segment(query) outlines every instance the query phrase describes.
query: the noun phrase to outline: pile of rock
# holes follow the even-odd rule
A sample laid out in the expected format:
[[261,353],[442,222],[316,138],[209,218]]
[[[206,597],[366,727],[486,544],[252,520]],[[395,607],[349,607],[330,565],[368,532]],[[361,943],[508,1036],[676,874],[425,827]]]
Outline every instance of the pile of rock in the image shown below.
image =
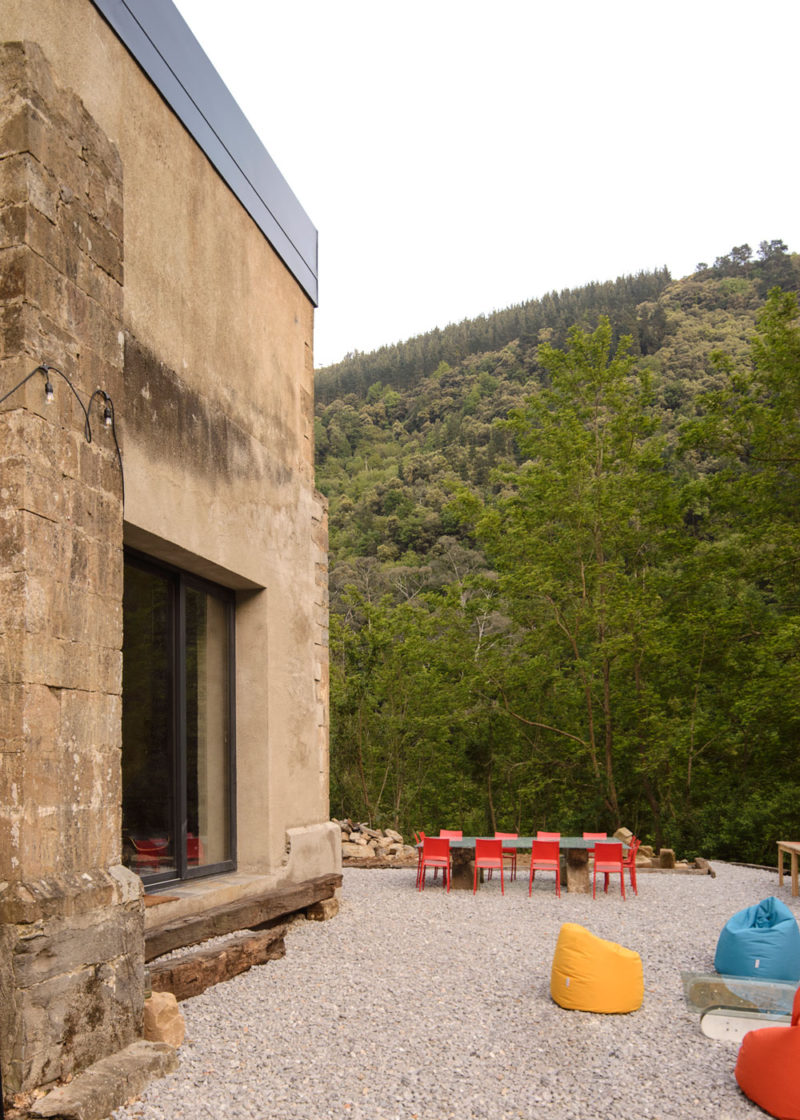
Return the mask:
[[[675,865],[675,854],[671,849],[664,849],[665,861],[662,865],[658,856],[652,846],[641,844],[638,850],[636,861],[637,867],[656,867],[660,866],[671,867]],[[613,835],[611,839],[622,841],[625,845],[630,845],[634,835],[629,828],[621,827]]]
[[363,823],[354,823],[351,819],[341,820],[334,819],[333,823],[337,824],[341,832],[343,864],[356,863],[363,866],[385,866],[414,864],[417,859],[416,847],[404,843],[402,835],[393,829],[374,829]]
[[[693,861],[677,860],[673,849],[661,847],[657,853],[652,846],[642,844],[637,851],[636,861],[637,871],[673,871],[678,872],[708,874],[715,878],[715,873],[706,859],[698,857]],[[630,844],[633,834],[628,828],[620,828],[614,834],[613,838],[621,840],[626,844]]]

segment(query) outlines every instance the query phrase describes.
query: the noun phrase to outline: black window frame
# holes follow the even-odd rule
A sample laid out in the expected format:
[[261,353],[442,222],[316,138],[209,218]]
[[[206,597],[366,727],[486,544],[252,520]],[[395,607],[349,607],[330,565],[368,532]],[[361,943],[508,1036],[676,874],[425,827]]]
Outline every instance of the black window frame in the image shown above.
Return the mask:
[[[233,590],[126,546],[123,553],[124,567],[130,565],[168,579],[170,620],[168,657],[172,672],[171,711],[168,730],[173,760],[173,804],[175,824],[175,872],[171,869],[161,872],[139,873],[147,890],[237,870],[237,862],[235,685],[236,681],[235,628],[236,595]],[[228,761],[228,816],[231,859],[195,867],[188,866],[187,846],[188,816],[187,804],[186,633],[185,597],[187,588],[210,594],[225,604],[227,629],[229,686],[228,697],[229,756]],[[124,638],[123,634],[123,683],[124,679]],[[123,735],[122,750],[124,755],[125,745]],[[123,685],[123,712],[125,702]]]

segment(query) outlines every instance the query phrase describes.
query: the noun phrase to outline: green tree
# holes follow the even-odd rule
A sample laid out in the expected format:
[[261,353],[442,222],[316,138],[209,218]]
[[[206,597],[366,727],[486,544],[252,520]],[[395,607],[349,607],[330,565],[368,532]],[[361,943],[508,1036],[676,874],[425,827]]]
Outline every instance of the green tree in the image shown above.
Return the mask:
[[717,367],[726,374],[723,388],[702,398],[702,416],[684,428],[683,443],[691,455],[701,454],[702,474],[685,492],[697,517],[698,546],[684,587],[695,618],[704,617],[707,663],[700,689],[699,719],[706,756],[696,779],[691,813],[684,826],[722,855],[760,860],[770,857],[778,831],[794,832],[800,825],[800,779],[795,765],[800,732],[800,598],[797,591],[800,568],[800,329],[796,294],[774,289],[761,313],[749,363],[734,363],[727,354],[716,354]]
[[656,436],[647,383],[635,374],[629,338],[622,338],[614,350],[610,322],[604,317],[593,332],[572,328],[566,352],[542,345],[537,357],[551,383],[508,419],[524,462],[518,472],[504,474],[502,495],[478,517],[477,532],[499,574],[501,590],[520,635],[515,655],[524,668],[524,690],[517,674],[513,705],[516,717],[556,738],[568,759],[577,751],[585,758],[598,807],[615,826],[621,822],[619,774],[655,698],[645,688],[648,659],[658,638],[658,599],[652,571],[669,554],[678,525],[674,489],[662,458],[662,443]]

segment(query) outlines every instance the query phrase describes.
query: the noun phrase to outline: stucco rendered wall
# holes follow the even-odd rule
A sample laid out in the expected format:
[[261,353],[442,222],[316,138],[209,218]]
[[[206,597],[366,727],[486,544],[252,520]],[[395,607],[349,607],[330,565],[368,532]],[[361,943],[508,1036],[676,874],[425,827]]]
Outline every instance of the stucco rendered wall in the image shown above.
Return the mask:
[[[238,857],[240,869],[280,874],[286,862],[287,829],[322,826],[328,816],[326,578],[326,507],[313,485],[313,309],[311,302],[181,124],[88,0],[4,0],[3,37],[37,42],[62,85],[74,91],[118,150],[124,173],[124,383],[116,414],[125,468],[125,542],[237,589],[237,761]],[[329,870],[329,843],[321,841],[319,874]]]

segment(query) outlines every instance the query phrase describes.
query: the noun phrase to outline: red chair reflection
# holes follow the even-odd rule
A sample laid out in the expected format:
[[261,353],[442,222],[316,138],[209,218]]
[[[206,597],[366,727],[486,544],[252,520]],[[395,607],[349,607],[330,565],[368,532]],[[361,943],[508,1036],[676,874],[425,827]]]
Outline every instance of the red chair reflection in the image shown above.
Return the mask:
[[[170,840],[166,837],[153,837],[129,836],[134,852],[131,868],[137,872],[157,871],[165,867],[174,866],[170,852]],[[192,867],[197,866],[204,862],[204,852],[202,843],[199,837],[192,833],[188,833],[186,843],[187,866]]]
[[196,866],[204,861],[203,848],[200,838],[192,833],[187,833],[187,862],[188,866]]
[[169,839],[164,837],[139,837],[129,836],[130,841],[135,853],[132,862],[132,869],[138,873],[144,871],[156,871],[167,861],[169,845]]

